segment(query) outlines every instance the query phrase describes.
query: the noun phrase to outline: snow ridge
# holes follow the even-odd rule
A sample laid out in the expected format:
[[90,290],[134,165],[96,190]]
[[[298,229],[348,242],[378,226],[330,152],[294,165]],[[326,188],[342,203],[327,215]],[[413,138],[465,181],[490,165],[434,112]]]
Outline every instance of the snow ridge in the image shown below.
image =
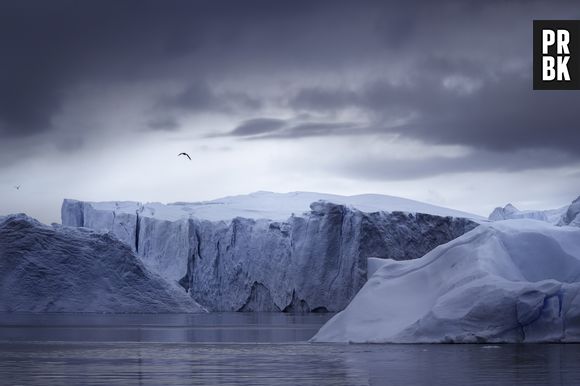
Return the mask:
[[[382,211],[391,212],[422,213],[445,217],[447,216],[466,218],[478,221],[484,218],[473,214],[398,197],[375,194],[368,194],[349,196],[309,192],[276,193],[260,191],[251,194],[226,197],[215,200],[189,203],[181,202],[167,204],[155,203],[142,203],[127,201],[99,202],[79,202],[79,206],[86,205],[97,211],[106,211],[134,215],[138,210],[142,217],[150,217],[162,220],[176,221],[181,219],[196,218],[201,220],[218,221],[230,221],[237,217],[252,219],[267,219],[275,221],[284,221],[293,215],[299,216],[310,211],[310,203],[324,201],[369,213]],[[66,223],[78,226],[83,219],[79,218],[66,218]],[[63,222],[68,214],[63,212]]]

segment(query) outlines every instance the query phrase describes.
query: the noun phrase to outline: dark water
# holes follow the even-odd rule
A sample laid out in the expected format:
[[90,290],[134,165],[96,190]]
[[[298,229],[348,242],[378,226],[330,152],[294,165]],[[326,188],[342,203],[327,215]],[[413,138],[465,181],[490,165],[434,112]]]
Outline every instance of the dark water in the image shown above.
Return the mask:
[[330,316],[321,314],[302,315],[250,313],[244,314],[172,315],[142,315],[0,314],[0,385],[7,385],[197,385],[543,385],[580,385],[580,345],[367,345],[311,344],[305,343]]

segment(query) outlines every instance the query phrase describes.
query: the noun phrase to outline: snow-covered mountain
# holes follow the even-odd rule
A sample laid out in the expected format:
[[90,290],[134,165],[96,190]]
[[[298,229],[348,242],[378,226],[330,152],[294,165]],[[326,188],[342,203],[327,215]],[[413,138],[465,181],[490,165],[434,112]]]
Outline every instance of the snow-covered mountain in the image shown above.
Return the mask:
[[[306,193],[283,194],[259,192],[251,195],[233,197],[201,203],[145,204],[128,202],[91,203],[65,199],[62,209],[62,220],[65,225],[84,227],[111,233],[131,247],[148,267],[171,282],[179,282],[201,304],[214,311],[337,311],[343,309],[366,281],[367,258],[372,256],[402,260],[418,258],[436,246],[452,240],[477,226],[476,222],[466,218],[478,218],[473,215],[388,196],[368,195],[348,197]],[[448,217],[453,214],[462,217]]]
[[7,312],[21,311],[34,312],[111,312],[118,313],[201,312],[205,311],[181,290],[172,286],[158,276],[148,271],[127,246],[107,234],[102,234],[86,229],[77,229],[55,225],[51,227],[44,225],[24,214],[0,217],[0,311]]
[[504,208],[498,207],[489,215],[489,220],[494,221],[513,219],[522,219],[526,218],[530,219],[534,219],[547,222],[556,225],[563,225],[580,226],[580,197],[579,197],[571,203],[573,204],[556,209],[542,210],[520,210],[513,205],[508,203]]
[[312,339],[316,342],[397,342],[404,343],[463,342],[580,342],[580,229],[569,227],[558,227],[536,220],[509,220],[485,224],[413,261],[386,261],[369,280],[345,310],[335,316]]

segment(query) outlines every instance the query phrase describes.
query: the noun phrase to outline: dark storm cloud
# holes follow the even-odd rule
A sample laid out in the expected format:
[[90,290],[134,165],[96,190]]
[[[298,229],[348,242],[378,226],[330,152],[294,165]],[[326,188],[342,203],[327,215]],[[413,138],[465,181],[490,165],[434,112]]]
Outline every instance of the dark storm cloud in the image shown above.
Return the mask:
[[[179,122],[188,115],[209,112],[235,116],[241,123],[226,135],[241,139],[287,139],[317,136],[337,136],[386,133],[436,144],[459,144],[491,153],[543,149],[579,157],[580,94],[573,92],[536,92],[531,90],[531,20],[535,18],[580,18],[580,10],[575,2],[493,1],[394,2],[384,1],[268,1],[110,0],[88,1],[64,0],[5,0],[0,3],[0,141],[4,155],[13,152],[11,142],[42,135],[44,139],[60,129],[55,117],[64,110],[68,98],[74,98],[74,87],[86,85],[171,84],[173,89],[150,93],[152,108],[144,113],[148,129],[159,131],[180,131]],[[74,140],[57,140],[63,152],[83,146],[83,125],[73,133]],[[270,104],[279,109],[290,109],[297,117],[281,120],[265,109]],[[257,97],[253,92],[255,88],[271,86],[276,98]],[[444,160],[432,163],[431,174],[455,167]],[[337,118],[346,108],[360,111],[356,118]],[[518,169],[524,166],[513,156],[503,160]],[[464,161],[493,168],[496,166],[471,158]],[[229,80],[239,87],[230,90],[219,85]],[[317,82],[328,76],[336,82]],[[553,165],[548,157],[541,162]]]
[[196,83],[191,85],[181,92],[175,95],[166,97],[159,102],[158,109],[163,110],[173,108],[197,111],[204,111],[213,110],[220,107],[220,102],[206,84],[202,83]]
[[170,113],[176,115],[214,112],[226,114],[241,111],[252,111],[258,109],[261,105],[260,101],[245,93],[241,92],[217,92],[210,87],[207,83],[198,81],[192,83],[180,92],[161,97],[156,103],[154,107],[154,112],[162,115]]
[[[342,38],[351,28],[339,28],[316,39],[310,38],[323,16],[346,21],[348,13],[340,12],[346,6],[337,2],[322,1],[315,4],[305,1],[285,2],[255,1],[111,0],[90,1],[58,0],[5,0],[0,5],[0,136],[25,136],[53,129],[51,120],[61,107],[66,91],[75,85],[89,83],[170,80],[184,80],[211,77],[255,71],[259,73],[269,66],[277,67],[281,62],[290,67],[300,62],[322,63],[339,58],[337,47],[343,46]],[[201,84],[187,90],[172,101],[177,107],[200,109],[214,105],[209,91]],[[240,103],[251,107],[258,102],[238,94]],[[338,38],[334,44],[330,39],[333,35]]]
[[352,134],[356,128],[356,124],[347,122],[311,122],[307,123],[302,123],[291,126],[285,131],[272,134],[272,137],[287,138],[305,137],[312,136],[331,135]]
[[255,119],[247,120],[243,122],[234,129],[229,135],[234,136],[249,136],[265,134],[269,134],[276,131],[281,129],[286,123],[286,121],[280,119],[266,118],[257,118]]
[[169,117],[159,117],[151,120],[146,124],[151,130],[160,131],[176,131],[180,126],[179,122],[175,118]]
[[339,164],[332,167],[340,167],[343,173],[353,178],[368,180],[410,180],[447,174],[482,172],[515,172],[573,165],[580,167],[578,159],[569,155],[547,150],[523,150],[509,153],[503,152],[475,151],[469,154],[456,157],[447,157],[437,156],[415,159],[397,159],[386,156],[379,156],[365,155],[356,159],[339,160]]
[[[337,89],[325,90],[317,88],[301,90],[289,104],[299,111],[334,111],[351,107],[363,109],[373,117],[375,124],[366,128],[370,132],[395,133],[433,143],[444,144],[458,144],[487,149],[508,151],[512,149],[543,148],[561,149],[580,157],[580,109],[580,94],[560,91],[540,92],[531,90],[529,78],[513,73],[495,74],[491,77],[481,76],[471,77],[458,73],[450,72],[447,78],[421,76],[414,84],[393,85],[385,82],[378,82],[364,87],[358,92]],[[380,124],[390,119],[411,116],[404,124],[391,126]]]
[[335,135],[350,135],[357,134],[358,124],[347,122],[302,122],[292,119],[284,120],[269,118],[257,118],[242,122],[230,132],[219,136],[223,136],[242,137],[250,139],[289,139],[318,136]]

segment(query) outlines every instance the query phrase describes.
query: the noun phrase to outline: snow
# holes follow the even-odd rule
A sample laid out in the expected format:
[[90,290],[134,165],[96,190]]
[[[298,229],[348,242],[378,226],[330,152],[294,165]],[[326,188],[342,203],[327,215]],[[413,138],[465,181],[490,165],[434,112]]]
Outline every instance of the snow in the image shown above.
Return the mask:
[[71,228],[58,225],[46,226],[23,214],[0,217],[0,312],[24,311],[29,312],[100,312],[123,313],[192,312],[206,312],[180,288],[174,287],[155,274],[149,272],[127,246],[110,235],[97,233],[84,228]]
[[383,266],[389,263],[390,260],[388,259],[379,258],[375,257],[371,257],[367,259],[367,279],[368,279],[378,270]]
[[566,226],[558,227],[541,221],[524,219],[502,221],[485,224],[450,242],[436,248],[419,259],[408,261],[390,261],[378,269],[347,307],[328,322],[313,338],[313,342],[402,343],[474,342],[580,342],[580,229]]
[[520,210],[511,204],[508,204],[502,208],[501,207],[495,208],[493,212],[489,215],[489,220],[493,221],[497,221],[511,219],[533,219],[547,222],[553,224],[558,224],[569,206],[567,206],[556,209],[544,210]]
[[508,203],[504,208],[498,207],[489,215],[489,220],[496,221],[510,219],[521,219],[525,218],[534,219],[547,222],[556,225],[565,225],[580,226],[580,197],[579,197],[571,203],[573,204],[556,209],[542,210],[520,210],[513,205]]
[[[367,258],[371,256],[401,260],[418,258],[436,246],[454,239],[477,226],[475,222],[464,218],[442,217],[422,213],[382,212],[366,213],[349,206],[320,201],[311,202],[308,211],[280,220],[261,218],[266,213],[289,211],[290,197],[297,201],[318,199],[321,195],[259,193],[222,200],[222,204],[199,204],[203,208],[223,211],[210,218],[217,219],[236,208],[235,214],[250,213],[252,218],[235,217],[224,221],[212,221],[194,216],[183,217],[183,208],[192,208],[191,204],[185,205],[150,206],[124,202],[102,204],[65,200],[62,209],[62,220],[64,225],[86,227],[103,232],[109,232],[132,248],[147,267],[172,283],[179,283],[202,305],[213,311],[338,311],[344,308],[366,281]],[[367,207],[376,202],[376,196],[369,195]],[[265,210],[257,211],[263,201]],[[250,201],[247,207],[241,206]]]
[[481,216],[428,204],[421,202],[398,197],[374,194],[368,194],[349,196],[309,192],[276,193],[260,191],[251,194],[226,197],[209,201],[186,203],[173,203],[169,204],[128,202],[124,201],[86,203],[96,210],[101,211],[114,211],[118,213],[135,214],[138,210],[141,216],[173,221],[185,218],[195,218],[213,221],[229,221],[237,217],[282,221],[293,215],[300,215],[310,210],[310,204],[320,200],[354,208],[364,212],[391,211],[399,211],[411,213],[423,213],[441,216],[463,217],[478,220],[482,220]]

